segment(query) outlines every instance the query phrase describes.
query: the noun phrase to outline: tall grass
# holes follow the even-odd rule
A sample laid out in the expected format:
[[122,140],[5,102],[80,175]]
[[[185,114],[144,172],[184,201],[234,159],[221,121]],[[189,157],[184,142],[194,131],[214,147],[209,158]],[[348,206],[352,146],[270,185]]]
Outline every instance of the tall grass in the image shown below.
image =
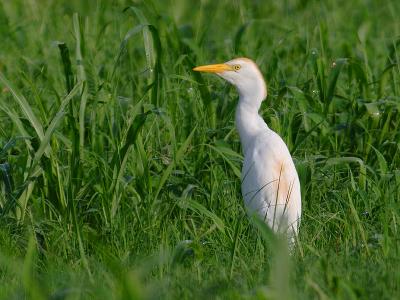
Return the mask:
[[[399,249],[400,197],[400,97],[398,1],[220,1],[4,1],[0,2],[0,32],[2,39],[0,64],[0,298],[65,299],[231,298],[266,299],[394,299],[400,295]],[[237,96],[235,90],[220,80],[190,71],[194,65],[224,61],[237,56],[248,56],[257,61],[268,83],[269,94],[261,109],[263,118],[286,142],[295,160],[302,186],[303,216],[298,244],[290,257],[279,240],[262,224],[245,216],[240,190],[241,149],[233,118]]]

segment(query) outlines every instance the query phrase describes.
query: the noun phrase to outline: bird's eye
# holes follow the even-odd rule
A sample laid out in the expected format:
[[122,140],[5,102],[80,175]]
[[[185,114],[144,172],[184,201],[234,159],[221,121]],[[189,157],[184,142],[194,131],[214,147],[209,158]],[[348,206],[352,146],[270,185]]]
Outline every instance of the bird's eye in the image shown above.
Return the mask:
[[236,72],[237,71],[242,67],[239,65],[234,65],[233,68]]

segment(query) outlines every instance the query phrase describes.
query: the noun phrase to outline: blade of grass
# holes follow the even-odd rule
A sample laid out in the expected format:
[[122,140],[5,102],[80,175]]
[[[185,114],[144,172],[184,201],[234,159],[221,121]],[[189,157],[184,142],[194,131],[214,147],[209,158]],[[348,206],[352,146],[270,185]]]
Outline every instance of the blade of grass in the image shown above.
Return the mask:
[[206,208],[201,204],[193,200],[189,199],[185,199],[185,200],[179,202],[178,204],[181,208],[188,209],[192,210],[202,215],[207,217],[213,221],[213,222],[221,232],[225,232],[225,227],[224,223],[217,215]]
[[41,142],[39,147],[34,156],[32,167],[35,167],[38,162],[47,148],[50,147],[50,140],[53,134],[62,120],[66,113],[66,109],[72,99],[81,89],[83,84],[80,82],[78,82],[68,95],[63,99],[57,113],[56,114],[50,123]]
[[127,132],[125,143],[120,150],[115,152],[111,165],[115,172],[114,181],[113,185],[111,189],[113,196],[111,208],[111,220],[113,220],[118,208],[119,204],[119,200],[118,193],[115,192],[118,185],[123,175],[127,161],[129,150],[135,143],[139,133],[145,122],[149,114],[153,113],[149,110],[148,112],[139,114],[135,116]]
[[43,140],[44,136],[43,126],[42,125],[34,113],[31,107],[25,97],[21,94],[18,91],[5,77],[0,71],[0,82],[11,91],[13,97],[18,104],[25,116],[29,121],[32,127],[35,131],[40,141]]
[[[85,114],[88,97],[86,74],[83,55],[82,54],[82,48],[84,48],[84,42],[80,21],[78,14],[74,12],[73,18],[73,22],[74,32],[76,43],[76,51],[77,73],[77,77],[78,81],[85,83],[80,86],[80,96],[79,121],[79,144],[81,149],[85,148],[84,147],[85,131]],[[81,150],[80,153],[81,159],[83,159],[84,150]]]
[[159,194],[167,180],[177,163],[182,159],[185,152],[190,143],[197,128],[197,125],[191,132],[178,150],[172,162],[168,165],[167,169],[163,172],[159,185],[154,197],[154,200],[157,200]]

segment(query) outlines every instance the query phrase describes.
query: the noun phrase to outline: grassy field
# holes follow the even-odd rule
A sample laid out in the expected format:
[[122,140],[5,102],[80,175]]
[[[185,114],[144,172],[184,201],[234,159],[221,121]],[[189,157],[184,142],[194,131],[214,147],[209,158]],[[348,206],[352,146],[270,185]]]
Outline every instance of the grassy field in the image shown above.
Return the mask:
[[[0,299],[400,299],[400,22],[398,17],[400,2],[396,0],[312,1],[303,0],[267,1],[187,1],[183,0],[157,1],[77,0],[71,1],[0,1]],[[240,190],[241,146],[233,123],[237,94],[234,88],[216,77],[192,72],[192,66],[225,61],[238,56],[250,57],[258,63],[268,83],[269,94],[260,112],[272,129],[282,136],[294,157],[302,185],[303,215],[298,245],[291,256],[287,255],[279,240],[260,224],[251,224],[244,211]]]

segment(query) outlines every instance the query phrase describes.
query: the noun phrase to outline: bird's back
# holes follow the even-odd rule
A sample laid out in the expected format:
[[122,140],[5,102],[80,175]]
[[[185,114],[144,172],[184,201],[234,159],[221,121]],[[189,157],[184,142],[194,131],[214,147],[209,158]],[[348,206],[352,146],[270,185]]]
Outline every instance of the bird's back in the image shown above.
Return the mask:
[[301,212],[301,199],[299,178],[289,151],[286,145],[279,135],[267,128],[255,136],[250,142],[248,149],[245,154],[244,162],[242,172],[242,192],[247,210],[249,214],[256,214],[266,222],[274,231],[287,232],[297,234]]

